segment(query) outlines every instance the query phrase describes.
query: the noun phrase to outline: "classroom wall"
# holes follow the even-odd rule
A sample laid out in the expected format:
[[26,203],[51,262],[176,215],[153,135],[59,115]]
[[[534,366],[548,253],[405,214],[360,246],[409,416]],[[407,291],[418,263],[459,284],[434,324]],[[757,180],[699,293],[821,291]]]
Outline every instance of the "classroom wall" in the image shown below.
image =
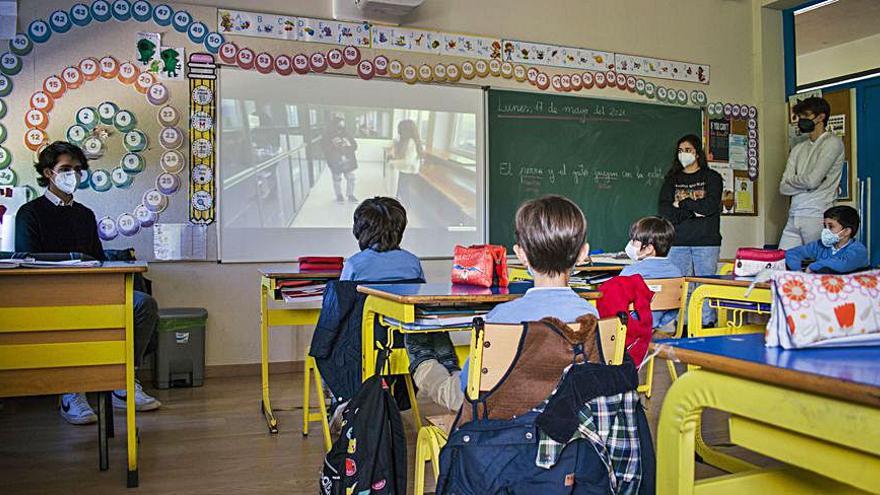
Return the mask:
[[880,34],[871,36],[808,53],[800,54],[797,58],[797,83],[801,85],[833,78],[880,67],[880,59],[878,55],[880,51]]
[[[683,0],[671,1],[633,0],[626,2],[587,2],[572,0],[540,3],[529,0],[427,0],[407,25],[449,31],[505,36],[511,38],[609,50],[711,64],[711,85],[698,87],[708,92],[709,100],[757,104],[760,110],[761,148],[761,177],[759,181],[759,216],[722,219],[723,256],[732,256],[739,245],[759,246],[779,233],[779,201],[774,191],[784,163],[784,108],[781,78],[781,24],[775,11],[766,16],[760,0]],[[207,361],[210,366],[259,362],[259,336],[258,264],[220,264],[208,262],[152,263],[149,271],[161,306],[202,306],[209,310]],[[192,0],[191,12],[202,19],[214,19],[212,6],[322,17],[331,17],[331,0],[266,0],[256,3],[243,0]],[[273,361],[301,360],[308,341],[308,331],[273,330],[271,357]],[[38,0],[20,3],[20,27],[36,15],[45,16],[57,7],[67,8],[75,2]],[[272,52],[314,49],[318,46],[255,38],[241,38],[235,41]],[[428,279],[442,280],[449,276],[449,260],[424,262]],[[59,59],[81,57],[82,43],[95,42],[85,36],[60,49]],[[438,57],[400,53],[395,55],[405,62],[438,61]],[[584,94],[618,98],[630,95],[592,90]],[[494,86],[523,87],[511,81],[499,79],[488,82]],[[663,82],[665,86],[695,89],[698,85]],[[130,58],[133,48],[123,46],[119,49]],[[766,37],[778,37],[769,43]]]

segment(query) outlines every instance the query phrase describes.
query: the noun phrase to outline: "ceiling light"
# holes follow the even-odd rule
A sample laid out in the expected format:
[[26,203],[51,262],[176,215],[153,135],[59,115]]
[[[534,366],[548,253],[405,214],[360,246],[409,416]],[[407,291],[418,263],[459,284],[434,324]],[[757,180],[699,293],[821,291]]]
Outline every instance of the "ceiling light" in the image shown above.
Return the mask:
[[821,8],[838,2],[840,0],[826,0],[821,2],[801,8],[794,11],[795,16]]

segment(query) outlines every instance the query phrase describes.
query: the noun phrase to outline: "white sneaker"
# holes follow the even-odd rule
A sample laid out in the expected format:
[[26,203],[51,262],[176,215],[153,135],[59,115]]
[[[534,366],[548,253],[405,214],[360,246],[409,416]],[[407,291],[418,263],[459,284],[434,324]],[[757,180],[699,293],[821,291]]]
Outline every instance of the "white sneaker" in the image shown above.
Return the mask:
[[[135,385],[135,411],[149,411],[157,409],[161,407],[161,403],[160,401],[144,392],[140,383],[136,380]],[[126,409],[126,398],[127,394],[125,388],[112,392],[112,402],[114,408],[122,409]]]
[[68,423],[76,425],[83,425],[97,423],[97,416],[88,403],[85,393],[70,393],[61,395],[61,403],[59,408],[61,415]]

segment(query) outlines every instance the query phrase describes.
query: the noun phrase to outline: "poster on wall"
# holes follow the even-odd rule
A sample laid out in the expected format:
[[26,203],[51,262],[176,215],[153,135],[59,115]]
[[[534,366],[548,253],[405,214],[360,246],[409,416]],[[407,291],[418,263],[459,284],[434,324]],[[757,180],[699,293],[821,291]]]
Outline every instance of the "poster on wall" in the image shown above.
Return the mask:
[[850,188],[850,179],[852,172],[849,161],[845,160],[843,163],[838,190],[837,199],[843,201],[847,201],[852,199]]
[[710,161],[708,164],[709,168],[715,171],[721,175],[723,181],[722,192],[722,214],[730,214],[734,213],[735,200],[734,199],[734,174],[733,170],[727,162],[714,162]]
[[0,3],[0,39],[5,40],[12,39],[16,34],[17,6],[17,0],[2,0]]
[[747,177],[741,177],[737,176],[734,180],[735,196],[735,213],[744,214],[751,214],[755,213],[754,189],[754,182]]
[[748,171],[748,150],[747,152],[748,139],[746,135],[730,134],[729,138],[728,151],[729,154],[728,159],[730,165],[733,170],[742,171]]
[[191,54],[188,64],[190,88],[190,222],[194,224],[210,224],[214,222],[216,205],[215,167],[216,161],[216,64],[212,55],[204,53]]
[[349,22],[303,17],[280,15],[223,9],[218,9],[218,26],[220,33],[308,42],[313,42],[370,47],[370,24],[365,22]]
[[684,81],[696,83],[709,84],[710,65],[700,64],[624,54],[614,54],[614,66],[618,73],[647,77]]
[[711,161],[717,161],[726,162],[729,158],[729,148],[730,122],[725,119],[711,119],[709,122],[709,134],[708,159]]

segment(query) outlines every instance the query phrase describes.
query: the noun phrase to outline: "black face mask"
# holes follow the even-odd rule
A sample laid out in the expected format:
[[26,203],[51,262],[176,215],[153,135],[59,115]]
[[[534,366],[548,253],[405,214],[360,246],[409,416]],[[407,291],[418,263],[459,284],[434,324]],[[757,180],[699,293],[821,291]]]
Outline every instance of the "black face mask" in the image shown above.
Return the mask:
[[802,118],[798,119],[798,129],[803,133],[810,133],[814,130],[816,125],[812,119]]

